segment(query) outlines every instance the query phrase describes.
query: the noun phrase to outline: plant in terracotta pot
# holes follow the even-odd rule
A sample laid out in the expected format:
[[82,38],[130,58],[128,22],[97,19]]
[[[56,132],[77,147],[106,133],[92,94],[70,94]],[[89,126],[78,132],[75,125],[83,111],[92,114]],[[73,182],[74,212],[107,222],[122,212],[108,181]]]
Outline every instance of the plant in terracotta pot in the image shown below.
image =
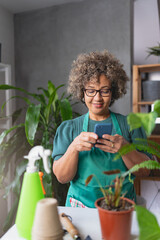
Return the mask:
[[103,197],[96,200],[95,205],[98,210],[101,228],[102,236],[103,240],[129,240],[130,238],[132,215],[133,210],[136,208],[136,211],[140,211],[135,204],[135,202],[127,198],[125,198],[125,194],[122,195],[122,190],[123,182],[126,176],[137,171],[142,168],[153,169],[160,169],[160,165],[157,161],[149,160],[136,165],[125,173],[120,173],[120,169],[102,172],[107,175],[113,174],[117,174],[116,178],[112,184],[103,188],[100,182],[97,177],[93,174],[89,176],[86,180],[86,187],[94,176],[98,184],[103,195]]
[[[86,184],[87,186],[94,176],[95,177],[99,185],[104,197],[100,198],[96,200],[95,205],[98,210],[101,227],[102,236],[104,240],[125,240],[129,240],[130,238],[132,212],[134,209],[134,205],[135,203],[131,200],[122,196],[121,197],[121,192],[124,178],[121,174],[120,176],[117,175],[112,185],[108,186],[106,186],[105,190],[101,185],[101,184],[97,178],[96,175],[90,175],[86,180]],[[104,174],[110,175],[111,174],[119,174],[120,170],[116,169],[118,170],[109,171],[105,171]]]

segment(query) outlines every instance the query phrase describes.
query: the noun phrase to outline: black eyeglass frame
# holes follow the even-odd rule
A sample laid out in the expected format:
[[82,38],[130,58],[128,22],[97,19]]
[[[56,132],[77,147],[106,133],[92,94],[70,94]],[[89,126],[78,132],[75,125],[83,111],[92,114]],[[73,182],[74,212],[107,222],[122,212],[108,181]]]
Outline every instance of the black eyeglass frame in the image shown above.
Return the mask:
[[[94,89],[86,89],[84,88],[83,90],[88,97],[95,97],[98,92],[99,92],[99,94],[103,97],[108,97],[110,94],[112,89],[111,88],[107,89],[102,89],[98,90]],[[95,91],[95,94],[91,96],[87,95],[86,91],[89,90]],[[103,95],[102,92],[103,91],[105,90],[109,90],[109,93],[107,95]]]

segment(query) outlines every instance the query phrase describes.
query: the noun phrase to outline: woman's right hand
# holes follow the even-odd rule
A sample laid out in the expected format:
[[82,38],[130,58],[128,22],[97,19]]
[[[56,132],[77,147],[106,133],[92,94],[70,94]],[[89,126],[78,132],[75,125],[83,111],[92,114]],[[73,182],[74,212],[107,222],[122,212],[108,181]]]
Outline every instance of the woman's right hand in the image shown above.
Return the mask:
[[80,135],[79,135],[74,139],[72,143],[71,142],[72,147],[74,147],[76,151],[80,152],[83,151],[90,151],[92,147],[93,147],[96,142],[98,138],[98,135],[93,132],[81,132]]
[[72,180],[74,177],[77,171],[78,162],[79,152],[84,151],[90,151],[96,142],[98,138],[98,135],[93,132],[81,132],[80,135],[77,136],[69,146],[67,150],[63,156],[57,161],[54,161],[53,166],[53,171],[59,182],[60,182],[63,184]]

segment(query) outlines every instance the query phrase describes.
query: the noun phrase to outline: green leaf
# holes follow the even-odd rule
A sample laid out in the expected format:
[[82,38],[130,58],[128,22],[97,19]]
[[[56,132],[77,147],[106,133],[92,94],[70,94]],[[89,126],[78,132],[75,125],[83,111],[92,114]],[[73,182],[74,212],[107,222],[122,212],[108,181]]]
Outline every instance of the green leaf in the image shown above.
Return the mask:
[[49,117],[51,112],[51,106],[54,105],[55,107],[55,100],[56,92],[55,91],[50,95],[48,104],[45,109],[44,113],[46,121],[47,125],[49,121]]
[[31,104],[30,100],[28,98],[20,96],[13,96],[10,98],[5,102],[4,103],[1,108],[1,114],[3,112],[4,108],[7,103],[8,102],[12,99],[17,98],[23,99],[27,104]]
[[140,206],[135,206],[135,208],[137,216],[138,223],[140,232],[139,236],[139,240],[159,240],[160,238],[160,228],[158,224],[158,222],[155,216],[145,208]]
[[50,81],[48,81],[48,91],[50,95],[54,92],[56,88],[55,88],[54,84]]
[[122,175],[122,177],[126,177],[128,174],[133,173],[137,171],[142,168],[146,168],[151,170],[156,169],[160,169],[160,163],[153,160],[149,160],[142,162],[139,164],[137,164],[135,165],[126,172],[125,171]]
[[30,93],[25,90],[26,89],[15,87],[11,85],[3,84],[5,85],[0,85],[0,90],[12,90],[10,89],[18,90],[27,94],[28,95],[32,96],[36,94],[34,94]]
[[17,208],[18,204],[18,199],[16,199],[13,204],[12,208],[11,208],[7,217],[3,225],[3,231],[5,232],[9,229],[13,222]]
[[23,126],[24,126],[24,124],[21,124],[17,125],[13,127],[12,127],[8,130],[3,131],[0,136],[0,145],[2,143],[4,139],[9,133],[15,129],[19,128]]
[[26,169],[26,168],[28,161],[29,160],[23,159],[22,160],[18,166],[17,166],[16,170],[16,174],[14,179],[6,188],[6,192],[4,196],[2,197],[7,198],[8,195],[11,189],[12,190],[18,195],[19,194],[20,186],[20,178]]
[[61,101],[59,101],[60,109],[62,118],[62,122],[63,121],[67,120],[72,119],[72,108],[70,102],[69,103],[68,99],[64,99]]
[[158,115],[159,118],[160,116],[160,100],[158,100],[154,102],[154,110]]
[[50,80],[48,83],[48,91],[51,97],[53,93],[54,94],[54,98],[52,100],[53,111],[56,112],[56,101],[58,101],[58,95],[57,90],[65,85],[63,84],[59,85],[56,89],[54,85]]
[[139,138],[135,139],[136,141],[136,143],[130,143],[123,146],[121,148],[115,156],[113,160],[115,161],[119,159],[121,157],[130,152],[134,150],[138,150],[140,151],[147,152],[158,157],[159,159],[160,157],[160,145],[157,143],[150,140],[144,139],[137,139]]
[[131,131],[137,128],[142,127],[143,127],[148,137],[151,134],[155,126],[155,122],[157,117],[157,113],[155,112],[151,112],[149,113],[130,113],[127,118],[128,124],[130,125],[130,129]]
[[32,104],[30,105],[29,106],[27,110],[25,121],[25,131],[27,139],[30,145],[33,146],[34,142],[35,135],[37,130],[38,125],[40,116],[41,104],[37,105]]

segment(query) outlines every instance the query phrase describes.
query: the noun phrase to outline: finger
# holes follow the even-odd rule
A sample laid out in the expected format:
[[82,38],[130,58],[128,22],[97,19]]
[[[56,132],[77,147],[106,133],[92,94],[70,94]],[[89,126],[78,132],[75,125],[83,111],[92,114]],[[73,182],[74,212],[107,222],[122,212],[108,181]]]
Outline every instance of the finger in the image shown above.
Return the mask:
[[105,145],[108,147],[113,148],[114,146],[114,142],[110,141],[111,140],[102,139],[98,139],[97,142],[98,143]]
[[100,144],[95,144],[95,147],[100,149],[106,152],[112,153],[116,153],[117,152],[115,148],[112,148],[106,145]]
[[117,134],[114,135],[114,136],[106,134],[105,134],[101,137],[108,140],[109,140],[113,142],[116,142],[117,139],[121,137],[123,137]]
[[78,146],[77,144],[78,151],[90,151],[91,149],[94,145],[94,144],[87,142],[84,142],[80,143]]
[[81,135],[81,139],[86,142],[96,143],[97,139],[98,139],[98,135],[94,133],[90,132],[83,132]]
[[105,146],[107,151],[108,150],[110,150],[108,151],[113,152],[117,151],[115,144],[117,143],[110,141],[109,141],[105,139],[98,139],[97,141],[97,145],[99,142],[100,145],[103,144],[103,148],[102,146],[103,150]]

